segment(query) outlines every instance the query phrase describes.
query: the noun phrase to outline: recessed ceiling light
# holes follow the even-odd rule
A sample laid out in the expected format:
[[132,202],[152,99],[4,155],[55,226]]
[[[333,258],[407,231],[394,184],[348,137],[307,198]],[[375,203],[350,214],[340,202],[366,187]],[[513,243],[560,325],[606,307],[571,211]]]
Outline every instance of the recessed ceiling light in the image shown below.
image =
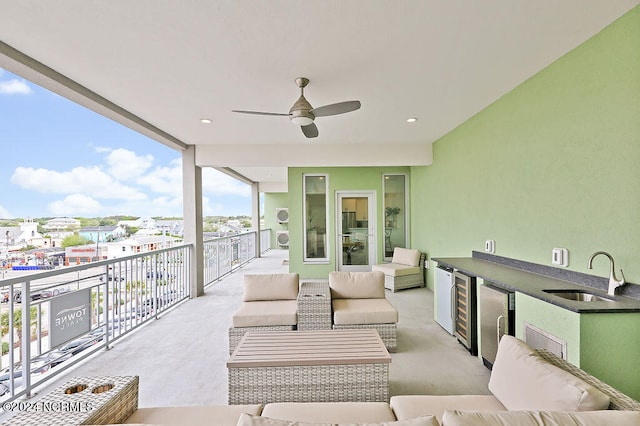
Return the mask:
[[419,118],[413,117],[412,117],[405,120],[409,123],[414,123],[419,120],[417,119]]
[[200,119],[200,122],[204,124],[211,124],[212,122],[212,120],[207,118],[204,118]]

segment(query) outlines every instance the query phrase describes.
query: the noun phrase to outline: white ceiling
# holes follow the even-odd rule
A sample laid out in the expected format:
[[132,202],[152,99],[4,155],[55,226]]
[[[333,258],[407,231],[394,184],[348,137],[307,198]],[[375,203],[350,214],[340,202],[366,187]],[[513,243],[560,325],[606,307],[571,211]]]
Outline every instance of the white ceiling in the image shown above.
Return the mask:
[[[1,0],[0,13],[0,66],[57,92],[175,148],[195,144],[198,165],[231,168],[253,180],[263,182],[286,181],[286,166],[341,165],[407,165],[430,164],[432,143],[639,4],[640,0],[304,0],[230,0],[226,1],[166,0],[67,0],[63,1]],[[344,115],[316,118],[320,136],[310,140],[286,117],[255,116],[231,113],[232,109],[287,112],[300,93],[293,80],[300,75],[312,80],[304,93],[313,107],[358,98],[363,108]],[[211,118],[212,124],[201,124],[200,118]],[[417,123],[407,124],[408,117],[418,117]]]

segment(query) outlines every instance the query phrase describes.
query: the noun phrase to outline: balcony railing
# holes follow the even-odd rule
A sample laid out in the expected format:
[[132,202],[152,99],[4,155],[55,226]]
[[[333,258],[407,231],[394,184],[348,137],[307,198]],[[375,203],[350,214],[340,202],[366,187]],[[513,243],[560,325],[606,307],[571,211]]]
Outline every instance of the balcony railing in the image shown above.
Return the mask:
[[[0,401],[8,401],[24,396],[29,397],[33,388],[46,382],[77,363],[141,326],[161,313],[190,298],[190,283],[191,245],[181,245],[175,247],[45,271],[13,271],[12,275],[21,274],[0,281],[0,333],[2,348],[0,371]],[[205,284],[209,284],[254,258],[258,233],[251,233],[219,238],[204,243]],[[260,241],[269,241],[267,229],[261,232]],[[260,244],[261,252],[267,251],[269,245]]]

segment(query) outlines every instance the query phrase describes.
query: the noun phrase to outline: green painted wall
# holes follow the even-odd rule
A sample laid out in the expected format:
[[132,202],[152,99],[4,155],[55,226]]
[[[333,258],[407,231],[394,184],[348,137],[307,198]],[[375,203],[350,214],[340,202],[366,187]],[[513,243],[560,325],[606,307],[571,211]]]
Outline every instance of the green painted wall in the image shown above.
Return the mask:
[[287,230],[289,227],[285,224],[279,224],[275,216],[277,208],[287,208],[289,202],[288,193],[263,193],[264,209],[264,225],[265,229],[270,228],[271,230],[271,247],[274,249],[279,249],[276,240],[276,231],[281,230]]
[[[586,269],[589,255],[598,250],[608,251],[615,257],[617,268],[623,268],[628,282],[640,283],[640,260],[638,249],[640,242],[640,97],[640,7],[636,7],[597,35],[555,62],[435,143],[433,166],[412,167],[412,246],[425,251],[431,256],[469,256],[472,250],[483,250],[485,239],[495,239],[497,255],[550,265],[552,247],[566,247],[570,254],[569,269],[608,277],[608,263],[603,256],[594,260],[594,271]],[[433,283],[433,267],[430,267],[428,283]]]
[[[289,226],[290,236],[289,258],[290,264],[290,271],[299,273],[302,278],[327,278],[330,272],[336,270],[335,244],[336,230],[335,203],[335,192],[341,190],[363,190],[376,192],[377,212],[377,226],[381,231],[383,224],[383,209],[382,182],[384,173],[409,173],[409,167],[333,167],[331,168],[289,168],[288,173],[288,184],[290,220]],[[304,173],[327,174],[328,180],[329,222],[327,246],[330,254],[330,261],[325,264],[303,264],[303,177]],[[383,255],[384,234],[378,236],[377,242],[378,252],[378,261],[382,261]]]
[[635,367],[640,349],[640,313],[631,313],[627,314],[581,314],[581,352],[580,367],[586,371],[635,399],[640,401],[640,382],[637,368]]

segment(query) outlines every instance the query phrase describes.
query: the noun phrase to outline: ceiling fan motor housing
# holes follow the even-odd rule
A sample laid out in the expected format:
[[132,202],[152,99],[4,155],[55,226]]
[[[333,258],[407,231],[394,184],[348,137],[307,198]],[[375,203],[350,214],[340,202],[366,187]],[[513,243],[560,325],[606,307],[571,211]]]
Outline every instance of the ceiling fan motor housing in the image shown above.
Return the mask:
[[302,126],[308,125],[314,122],[315,116],[309,111],[313,108],[308,101],[301,95],[291,108],[289,112],[291,121],[295,124]]

